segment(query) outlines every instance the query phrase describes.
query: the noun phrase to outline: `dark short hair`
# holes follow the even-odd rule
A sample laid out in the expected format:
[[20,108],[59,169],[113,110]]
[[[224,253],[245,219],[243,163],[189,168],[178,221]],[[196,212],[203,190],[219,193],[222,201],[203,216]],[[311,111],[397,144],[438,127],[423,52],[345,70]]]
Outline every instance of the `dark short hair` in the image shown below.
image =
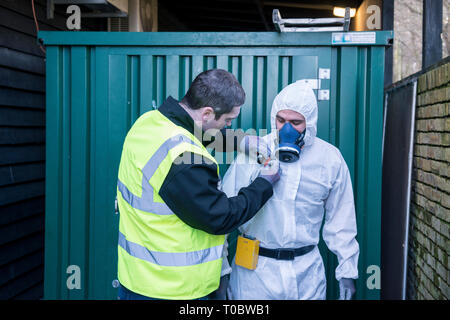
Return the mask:
[[216,121],[223,114],[231,112],[233,107],[243,105],[245,101],[245,93],[241,85],[233,74],[221,69],[211,69],[201,73],[195,78],[186,94],[181,101],[185,105],[192,109],[197,109],[208,106],[213,108]]

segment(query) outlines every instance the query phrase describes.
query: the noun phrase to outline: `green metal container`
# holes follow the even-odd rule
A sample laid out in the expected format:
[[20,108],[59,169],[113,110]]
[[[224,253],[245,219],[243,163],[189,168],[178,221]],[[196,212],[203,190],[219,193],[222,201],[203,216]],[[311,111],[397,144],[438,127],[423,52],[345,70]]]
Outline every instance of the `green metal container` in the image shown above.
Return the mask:
[[[117,246],[119,217],[114,207],[118,169],[123,142],[127,132],[139,115],[157,107],[170,95],[178,99],[182,97],[197,74],[211,68],[221,68],[232,72],[244,87],[247,98],[240,115],[232,126],[245,129],[270,128],[270,110],[273,99],[283,87],[299,79],[311,79],[319,99],[318,136],[338,147],[346,160],[351,174],[355,198],[360,249],[357,299],[379,299],[379,288],[373,286],[380,264],[381,188],[384,59],[385,46],[392,40],[392,31],[383,32],[347,33],[316,32],[312,33],[118,33],[96,32],[39,32],[47,49],[46,84],[47,91],[46,169],[45,282],[44,299],[116,299],[117,291],[113,284],[117,276]],[[338,286],[334,276],[336,258],[321,241],[320,247],[325,263],[328,282],[328,298],[337,299]]]

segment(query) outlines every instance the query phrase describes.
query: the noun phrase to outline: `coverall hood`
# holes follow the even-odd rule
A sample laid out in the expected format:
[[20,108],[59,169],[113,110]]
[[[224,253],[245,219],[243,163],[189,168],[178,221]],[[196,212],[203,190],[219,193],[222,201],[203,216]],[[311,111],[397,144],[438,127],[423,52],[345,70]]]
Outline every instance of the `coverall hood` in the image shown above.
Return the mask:
[[302,114],[306,120],[306,134],[304,140],[306,146],[311,146],[317,133],[317,125],[318,113],[317,100],[313,90],[310,85],[303,80],[299,80],[282,89],[280,93],[276,96],[272,105],[271,114],[271,131],[276,132],[276,116],[279,111],[284,110],[291,110]]

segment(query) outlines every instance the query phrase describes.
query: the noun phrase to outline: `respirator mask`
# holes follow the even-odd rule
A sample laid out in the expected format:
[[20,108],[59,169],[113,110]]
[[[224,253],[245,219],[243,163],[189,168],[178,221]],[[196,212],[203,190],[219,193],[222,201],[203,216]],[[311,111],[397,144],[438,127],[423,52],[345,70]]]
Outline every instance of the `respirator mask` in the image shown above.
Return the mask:
[[305,143],[304,140],[306,129],[301,133],[294,129],[294,128],[288,121],[278,133],[279,139],[279,143],[278,148],[274,151],[279,161],[290,163],[294,162],[298,160],[301,152],[301,149]]

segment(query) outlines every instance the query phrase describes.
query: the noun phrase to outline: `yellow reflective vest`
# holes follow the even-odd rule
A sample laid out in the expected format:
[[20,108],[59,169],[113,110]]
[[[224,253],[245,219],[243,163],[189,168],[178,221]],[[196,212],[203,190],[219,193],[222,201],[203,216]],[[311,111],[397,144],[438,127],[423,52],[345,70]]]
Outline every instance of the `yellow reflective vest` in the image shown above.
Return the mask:
[[195,299],[205,296],[219,287],[224,239],[224,235],[213,235],[191,227],[178,218],[168,207],[159,195],[159,191],[173,163],[183,152],[197,153],[210,163],[218,164],[197,138],[185,129],[176,125],[155,109],[146,113],[137,120],[128,133],[124,143],[119,169],[117,195],[120,215],[118,249],[118,278],[121,284],[133,292],[146,296],[163,299]]

